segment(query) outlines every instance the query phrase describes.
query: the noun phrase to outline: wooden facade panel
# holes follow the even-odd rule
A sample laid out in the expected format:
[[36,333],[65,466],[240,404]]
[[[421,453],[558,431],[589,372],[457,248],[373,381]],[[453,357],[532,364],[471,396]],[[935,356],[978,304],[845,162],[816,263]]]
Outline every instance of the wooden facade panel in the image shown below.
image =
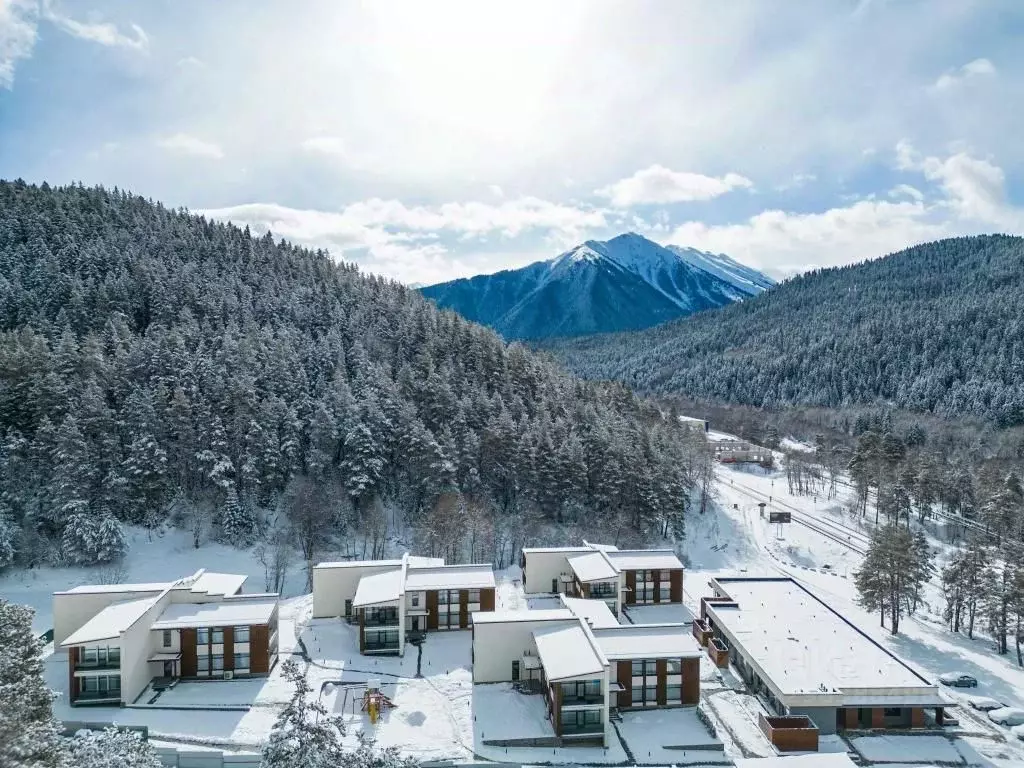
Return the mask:
[[674,603],[683,603],[683,571],[679,569],[674,569],[670,571],[669,579],[670,583],[670,600]]
[[224,642],[223,645],[223,669],[226,671],[234,671],[234,627],[223,627],[223,633]]
[[621,709],[629,708],[632,703],[631,697],[632,695],[631,687],[632,683],[632,665],[630,660],[617,661],[617,681],[623,690],[617,692],[617,706]]
[[625,580],[627,589],[625,601],[627,605],[632,605],[636,603],[636,574],[635,570],[625,570]]
[[857,729],[859,726],[859,710],[856,708],[847,708],[843,710],[844,720],[843,727],[846,729]]
[[359,621],[359,648],[361,654],[365,652],[366,643],[365,634],[365,607],[357,609]]
[[195,677],[197,674],[197,647],[196,643],[197,639],[195,628],[185,628],[180,631],[181,665],[180,673],[182,677]]
[[79,656],[79,648],[73,646],[68,649],[69,691],[69,700],[73,702],[76,700],[79,690],[74,673]]
[[652,598],[654,603],[660,603],[660,594],[661,572],[658,568],[651,570],[653,586],[653,593]]
[[684,658],[681,665],[682,673],[682,689],[681,698],[683,704],[698,704],[700,696],[700,658]]
[[556,736],[562,736],[562,724],[561,720],[562,702],[563,694],[561,684],[552,684],[552,690],[553,694],[551,698],[553,710],[552,715],[554,730]]
[[[267,674],[270,670],[269,639],[269,628],[265,626],[250,626],[250,673],[255,674]],[[361,648],[364,643],[362,624],[360,630],[360,640]]]
[[884,728],[884,708],[872,708],[871,713],[871,727],[874,729],[879,729]]
[[667,704],[667,659],[656,659],[656,705],[663,706]]
[[481,611],[495,611],[495,588],[485,588],[480,590],[480,601]]
[[428,630],[437,630],[439,625],[438,616],[438,595],[436,590],[427,590],[425,593],[425,605],[427,613],[426,621]]
[[468,628],[468,617],[469,591],[466,589],[459,589],[459,625],[460,629]]

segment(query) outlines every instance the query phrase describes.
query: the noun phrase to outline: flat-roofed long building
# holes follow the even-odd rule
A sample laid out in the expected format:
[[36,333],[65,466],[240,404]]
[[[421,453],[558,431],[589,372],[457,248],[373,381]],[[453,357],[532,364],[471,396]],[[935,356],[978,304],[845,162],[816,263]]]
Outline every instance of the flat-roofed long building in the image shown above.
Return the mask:
[[805,588],[789,577],[721,577],[710,580],[714,596],[702,599],[700,618],[694,620],[694,635],[701,635],[713,656],[727,657],[750,687],[779,718],[802,716],[810,718],[820,733],[827,734],[846,729],[915,728],[926,727],[925,709],[935,710],[935,722],[942,722],[942,711],[947,702],[938,688]]
[[400,559],[367,561],[325,562],[315,566],[313,574],[313,618],[340,617],[358,625],[360,652],[364,654],[403,654],[408,637],[413,633],[469,628],[470,615],[475,612],[493,611],[495,606],[495,580],[492,567],[486,564],[464,564],[446,565],[442,559],[419,557],[407,554]]
[[565,594],[604,601],[616,616],[623,606],[683,602],[683,565],[673,550],[620,550],[612,545],[602,545],[584,541],[582,546],[522,548],[521,563],[525,592],[532,594],[542,593]]
[[277,661],[278,594],[241,594],[245,575],[215,573],[203,570],[173,582],[109,585],[87,585],[53,594],[54,647],[68,652],[69,700],[72,704],[132,704],[154,679],[194,678],[200,679],[245,677],[267,675]]
[[604,602],[561,595],[562,608],[473,614],[473,679],[476,684],[511,682],[524,692],[543,693],[554,738],[563,744],[599,742],[607,746],[611,731],[609,718],[612,711],[692,705],[698,704],[701,650],[686,624],[620,625]]

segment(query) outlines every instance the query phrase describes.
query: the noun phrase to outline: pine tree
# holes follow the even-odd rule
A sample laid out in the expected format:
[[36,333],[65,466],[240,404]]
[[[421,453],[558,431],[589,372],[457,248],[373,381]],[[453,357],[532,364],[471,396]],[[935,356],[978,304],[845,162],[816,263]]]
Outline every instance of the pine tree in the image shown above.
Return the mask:
[[32,609],[0,599],[0,765],[4,768],[62,768],[64,746],[59,735],[58,724],[52,713],[52,694],[43,681],[40,643],[32,632]]
[[294,660],[289,659],[282,663],[282,676],[295,687],[292,696],[272,728],[262,752],[261,768],[334,768],[347,764],[341,741],[347,731],[341,718],[329,714],[326,708],[312,693],[312,688]]
[[220,523],[222,540],[235,546],[244,548],[252,544],[256,534],[256,520],[250,505],[242,503],[235,488],[231,486],[227,491],[225,500],[220,513]]
[[82,730],[66,741],[71,765],[75,768],[161,768],[162,762],[153,747],[138,732],[110,727],[102,731]]
[[860,570],[856,573],[855,580],[859,595],[859,603],[868,610],[879,610],[883,627],[887,614],[890,621],[889,629],[893,635],[898,634],[900,619],[916,607],[916,597],[932,571],[931,554],[925,543],[917,542],[908,529],[895,523],[889,523],[874,530],[868,552]]

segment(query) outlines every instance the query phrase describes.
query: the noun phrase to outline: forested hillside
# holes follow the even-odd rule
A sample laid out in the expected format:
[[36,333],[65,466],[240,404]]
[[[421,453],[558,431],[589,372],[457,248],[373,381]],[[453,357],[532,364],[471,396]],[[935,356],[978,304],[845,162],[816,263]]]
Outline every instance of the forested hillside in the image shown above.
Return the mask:
[[644,331],[556,340],[545,345],[574,371],[589,378],[617,379],[643,392],[670,393],[764,407],[805,406],[841,407],[851,404],[882,404],[949,417],[980,417],[1002,426],[1024,424],[1024,238],[1000,235],[950,239],[918,246],[874,261],[800,275],[752,299]]
[[584,383],[518,345],[506,346],[493,332],[436,309],[416,292],[314,253],[116,191],[0,182],[0,568],[14,562],[94,562],[115,559],[123,547],[122,523],[156,526],[169,520],[193,529],[197,545],[210,535],[240,545],[258,539],[296,544],[309,561],[328,548],[354,547],[367,556],[381,553],[388,538],[399,535],[428,554],[508,562],[516,545],[538,537],[548,521],[569,527],[586,511],[587,525],[621,539],[681,532],[689,460],[676,429],[622,386]]

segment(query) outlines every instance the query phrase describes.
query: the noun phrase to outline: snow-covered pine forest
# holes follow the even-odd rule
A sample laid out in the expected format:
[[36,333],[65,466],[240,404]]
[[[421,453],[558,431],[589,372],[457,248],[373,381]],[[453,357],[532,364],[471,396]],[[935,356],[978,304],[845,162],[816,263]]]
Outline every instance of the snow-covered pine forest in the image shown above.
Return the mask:
[[588,530],[618,542],[681,535],[692,463],[688,442],[675,423],[619,385],[581,382],[547,360],[429,303],[416,292],[314,252],[175,210],[124,192],[99,188],[34,186],[18,181],[0,186],[0,566],[115,561],[126,547],[122,526],[175,524],[193,533],[196,547],[213,537],[239,546],[261,541],[266,549],[296,546],[307,562],[343,547],[364,556],[380,555],[397,535],[425,554],[507,563],[522,543],[568,539],[584,509]]
[[556,340],[544,344],[582,376],[622,380],[639,391],[661,395],[682,394],[697,398],[769,408],[806,407],[847,408],[852,405],[884,405],[953,419],[976,418],[1004,426],[1024,424],[1024,301],[1024,238],[1006,235],[953,238],[922,244],[889,256],[847,266],[807,271],[758,296],[644,331]]

